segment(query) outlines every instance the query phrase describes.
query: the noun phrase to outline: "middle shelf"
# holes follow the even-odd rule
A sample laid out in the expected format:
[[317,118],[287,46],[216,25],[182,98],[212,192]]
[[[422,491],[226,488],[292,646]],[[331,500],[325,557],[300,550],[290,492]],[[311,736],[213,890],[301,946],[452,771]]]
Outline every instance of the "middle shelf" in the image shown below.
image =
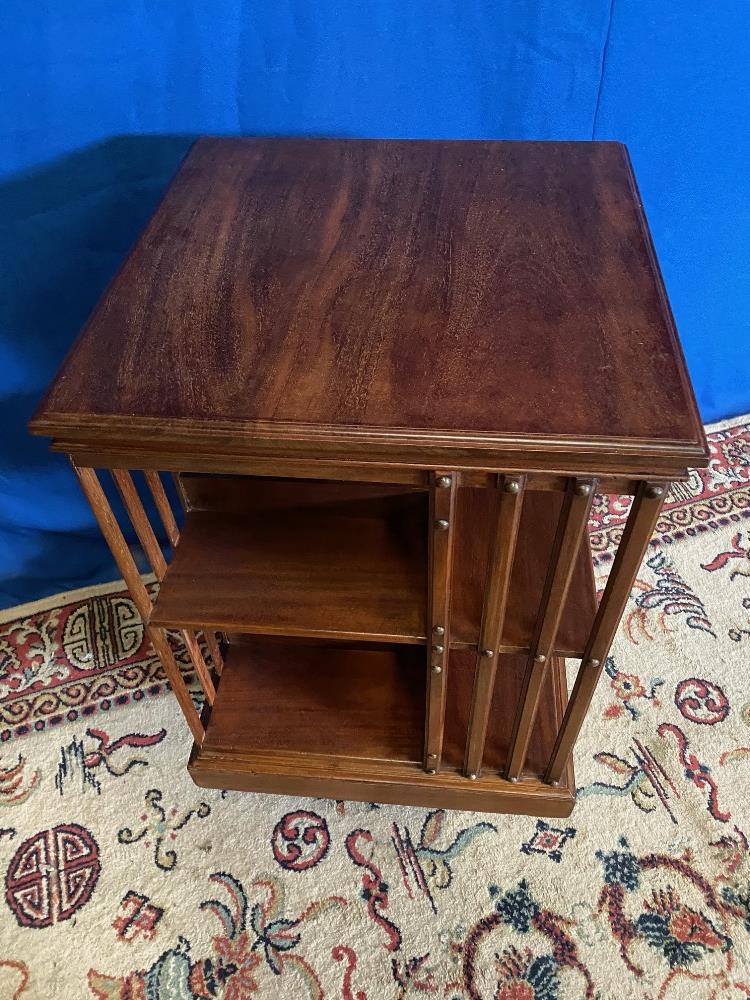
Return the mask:
[[[229,478],[228,483],[208,477],[191,487],[184,527],[155,604],[151,624],[169,628],[207,628],[233,633],[406,644],[426,643],[428,499],[427,492],[378,489],[376,498],[359,484],[342,501],[340,488],[332,484],[331,503],[326,501],[326,483],[304,484]],[[562,496],[556,493],[528,491],[525,496],[508,601],[501,651],[522,653],[528,649],[554,537]],[[452,594],[451,649],[473,648],[478,641],[483,592],[494,511],[494,490],[461,487],[457,497]],[[582,544],[554,650],[560,655],[581,656],[596,606],[589,546]],[[203,509],[190,509],[191,498]],[[261,502],[271,495],[273,507]]]

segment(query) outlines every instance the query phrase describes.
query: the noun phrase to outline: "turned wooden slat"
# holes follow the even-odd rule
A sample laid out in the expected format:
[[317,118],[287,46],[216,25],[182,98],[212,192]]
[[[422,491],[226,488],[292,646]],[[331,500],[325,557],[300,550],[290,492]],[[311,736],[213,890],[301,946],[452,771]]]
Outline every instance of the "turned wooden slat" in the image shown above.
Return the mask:
[[216,637],[216,634],[212,631],[204,631],[204,636],[210,652],[216,674],[220,676],[223,669],[223,659],[220,644]]
[[450,643],[450,608],[451,578],[457,481],[457,473],[449,471],[437,471],[431,474],[429,517],[428,615],[427,646],[427,692],[424,765],[430,775],[440,768],[444,728],[448,658]]
[[667,484],[643,482],[639,485],[591,631],[573,690],[570,697],[545,777],[552,784],[559,782],[589,706],[598,680],[630,595],[635,578],[655,528],[667,489]]
[[112,469],[112,475],[142,547],[158,580],[162,580],[166,571],[166,562],[130,473],[129,471],[121,469]]
[[498,509],[486,582],[479,644],[464,764],[464,774],[473,779],[480,775],[497,669],[498,649],[501,643],[510,579],[520,520],[525,479],[521,476],[503,476],[497,483],[499,490]]
[[511,781],[517,781],[522,772],[544,682],[575,565],[575,559],[587,526],[596,483],[592,480],[578,478],[569,482],[562,507],[527,664],[526,672],[511,736],[506,776]]
[[196,672],[207,701],[209,705],[213,705],[216,693],[213,681],[210,674],[210,670],[204,658],[195,634],[187,630],[181,630],[182,637]]
[[[102,532],[144,624],[148,622],[152,609],[151,600],[134,560],[94,469],[72,465]],[[203,726],[170,648],[164,633],[158,628],[147,627],[147,633],[164,667],[168,679],[196,742],[201,743],[205,734]]]
[[144,470],[144,475],[171,546],[175,547],[179,540],[179,530],[168,498],[160,476],[159,472],[154,470]]

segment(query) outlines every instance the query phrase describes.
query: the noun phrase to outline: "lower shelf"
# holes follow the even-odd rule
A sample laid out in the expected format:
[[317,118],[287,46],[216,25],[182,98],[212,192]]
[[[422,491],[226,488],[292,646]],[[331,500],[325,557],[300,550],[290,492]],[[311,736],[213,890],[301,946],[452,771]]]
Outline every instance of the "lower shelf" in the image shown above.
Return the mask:
[[422,766],[425,696],[425,660],[422,648],[403,646],[374,650],[259,639],[228,647],[220,685],[202,746],[194,748],[188,768],[197,785],[243,790],[415,805],[556,816],[568,816],[574,803],[572,769],[558,788],[543,784],[538,776],[548,760],[565,703],[563,661],[553,660],[528,755],[529,771],[518,784],[500,778],[525,661],[523,656],[502,656],[499,666],[483,773],[473,782],[461,775],[475,658],[471,652],[452,652],[450,659],[443,764],[437,775],[427,775]]

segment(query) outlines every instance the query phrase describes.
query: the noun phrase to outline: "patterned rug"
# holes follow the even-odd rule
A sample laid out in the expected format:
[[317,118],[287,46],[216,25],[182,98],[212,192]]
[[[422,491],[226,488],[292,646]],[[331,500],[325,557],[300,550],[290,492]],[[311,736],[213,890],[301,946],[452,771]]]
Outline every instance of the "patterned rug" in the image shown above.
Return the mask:
[[[184,767],[190,744],[186,727],[121,583],[4,613],[0,634],[0,999],[239,1000],[246,998],[441,998],[445,1000],[541,1000],[750,996],[750,680],[750,418],[739,418],[711,429],[712,465],[671,492],[576,752],[578,804],[567,822],[206,790],[193,786]],[[590,529],[599,583],[603,583],[628,510],[626,501],[598,501]]]

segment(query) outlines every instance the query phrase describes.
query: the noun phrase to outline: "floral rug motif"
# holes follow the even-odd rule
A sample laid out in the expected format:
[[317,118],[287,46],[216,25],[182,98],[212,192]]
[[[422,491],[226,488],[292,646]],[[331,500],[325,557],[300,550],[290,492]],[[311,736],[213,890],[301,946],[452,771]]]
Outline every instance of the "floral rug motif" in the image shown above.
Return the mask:
[[[190,735],[121,583],[3,612],[0,625],[0,1000],[244,1000],[248,998],[373,1000],[434,997],[443,1000],[658,1000],[750,997],[750,521],[750,417],[711,427],[712,464],[670,493],[576,751],[577,805],[567,821],[236,793],[197,788],[185,771]],[[589,530],[602,587],[628,511],[626,500],[598,498]],[[175,652],[189,675],[188,659],[175,640]]]

